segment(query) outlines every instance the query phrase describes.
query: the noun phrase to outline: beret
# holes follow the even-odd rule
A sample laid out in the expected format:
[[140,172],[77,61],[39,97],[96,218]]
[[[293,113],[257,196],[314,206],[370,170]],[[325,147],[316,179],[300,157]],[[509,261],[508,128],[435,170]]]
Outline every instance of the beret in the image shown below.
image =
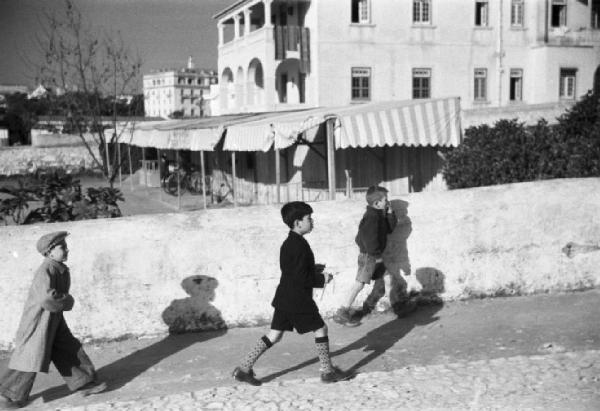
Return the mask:
[[56,232],[48,233],[39,238],[36,245],[37,251],[44,255],[49,251],[57,244],[64,240],[69,233],[65,231],[58,231]]

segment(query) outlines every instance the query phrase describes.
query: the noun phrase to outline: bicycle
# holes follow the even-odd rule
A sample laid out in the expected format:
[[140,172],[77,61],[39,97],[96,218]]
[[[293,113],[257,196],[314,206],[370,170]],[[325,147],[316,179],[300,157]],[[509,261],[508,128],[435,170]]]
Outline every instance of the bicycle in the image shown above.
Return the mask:
[[[202,180],[202,176],[201,172],[195,170],[193,167],[188,171],[182,168],[178,168],[174,166],[169,166],[169,173],[163,178],[162,183],[163,190],[168,194],[175,196],[188,192],[193,195],[197,195],[202,194],[203,190]],[[205,194],[210,194],[210,176],[205,176]]]

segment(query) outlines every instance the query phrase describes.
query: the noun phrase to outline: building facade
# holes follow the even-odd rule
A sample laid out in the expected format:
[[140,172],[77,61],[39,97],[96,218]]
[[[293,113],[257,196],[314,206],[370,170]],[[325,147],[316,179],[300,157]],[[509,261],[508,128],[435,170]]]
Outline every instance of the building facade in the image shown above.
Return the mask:
[[405,0],[241,0],[214,16],[219,33],[218,60],[219,83],[215,109],[221,114],[254,111],[286,110],[305,107],[338,106],[362,102],[460,96],[462,108],[472,109],[574,101],[600,81],[600,0]]
[[211,114],[209,100],[210,86],[217,83],[217,73],[213,70],[195,68],[190,56],[187,68],[161,70],[143,75],[143,84],[145,115],[149,117],[161,117],[166,118],[170,116],[189,118],[206,116]]

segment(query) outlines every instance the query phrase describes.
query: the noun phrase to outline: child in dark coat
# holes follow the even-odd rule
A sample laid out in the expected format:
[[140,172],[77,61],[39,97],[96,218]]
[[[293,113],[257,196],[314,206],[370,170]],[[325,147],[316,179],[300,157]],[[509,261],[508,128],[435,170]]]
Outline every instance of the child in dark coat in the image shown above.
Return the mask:
[[[369,284],[371,280],[383,281],[383,276],[387,272],[382,256],[387,244],[387,236],[392,233],[397,223],[397,218],[388,201],[386,188],[378,186],[372,186],[367,190],[366,197],[367,205],[366,210],[360,222],[355,241],[359,248],[358,267],[356,278],[345,305],[338,309],[333,321],[346,325],[358,325],[358,320],[351,311],[351,306],[365,284]],[[363,314],[371,311],[374,307],[374,303],[366,300],[363,309]],[[390,299],[397,300],[401,297],[390,292]],[[399,304],[399,301],[392,301],[392,305]]]
[[46,258],[36,272],[27,298],[17,333],[14,350],[9,363],[9,368],[0,379],[0,406],[6,409],[19,408],[27,403],[37,372],[48,373],[50,361],[54,364],[71,391],[81,390],[83,396],[102,392],[106,387],[105,383],[96,384],[96,371],[79,340],[72,335],[63,316],[63,311],[72,310],[74,298],[69,294],[70,284],[70,275],[68,267],[64,263],[68,257],[68,250],[65,238],[68,234],[65,230],[44,235],[38,240],[36,248]]
[[313,252],[303,236],[312,231],[313,223],[311,215],[314,210],[304,202],[294,201],[284,205],[281,210],[283,221],[290,229],[289,235],[282,245],[280,251],[281,278],[272,303],[274,310],[269,334],[261,337],[255,346],[235,369],[233,375],[236,380],[255,385],[261,385],[261,381],[255,378],[253,366],[260,356],[274,344],[281,340],[284,332],[295,329],[300,335],[311,331],[315,333],[315,342],[320,363],[321,379],[325,384],[349,379],[352,375],[333,366],[330,359],[328,331],[312,296],[314,288],[321,288],[332,279],[332,275],[323,273],[324,265],[315,265]]

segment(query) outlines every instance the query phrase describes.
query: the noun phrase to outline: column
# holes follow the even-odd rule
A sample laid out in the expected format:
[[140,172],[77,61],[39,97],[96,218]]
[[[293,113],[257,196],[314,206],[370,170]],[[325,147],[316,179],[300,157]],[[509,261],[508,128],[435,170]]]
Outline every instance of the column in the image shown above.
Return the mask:
[[251,14],[252,10],[250,8],[246,8],[243,12],[244,12],[244,36],[246,36],[250,34],[251,22]]
[[221,46],[224,44],[224,26],[222,22],[220,22],[217,24],[218,34],[218,45]]
[[271,20],[271,6],[272,0],[263,0],[264,6],[265,22],[263,27],[272,27]]
[[241,16],[238,14],[237,14],[233,16],[234,22],[234,39],[238,39],[240,36],[240,20]]

